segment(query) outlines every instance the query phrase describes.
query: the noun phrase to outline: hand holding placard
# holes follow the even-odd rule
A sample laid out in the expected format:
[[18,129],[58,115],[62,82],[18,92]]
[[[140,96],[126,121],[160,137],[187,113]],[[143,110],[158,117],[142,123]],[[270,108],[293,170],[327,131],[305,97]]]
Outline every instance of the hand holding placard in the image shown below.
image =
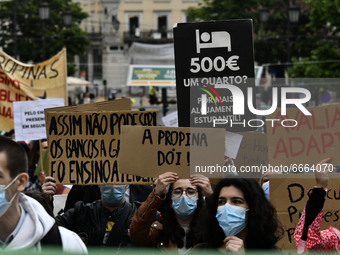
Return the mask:
[[328,185],[329,179],[328,172],[329,174],[329,169],[334,169],[334,167],[330,166],[332,164],[328,164],[331,162],[331,158],[326,158],[317,164],[315,174],[316,183],[316,187],[321,187],[326,190]]
[[[110,104],[94,105],[96,107],[102,107],[106,109],[102,110],[98,109],[82,111],[81,109],[67,108],[63,111],[63,108],[46,110],[47,130],[50,156],[49,159],[49,165],[50,175],[55,178],[57,183],[68,184],[80,184],[84,185],[97,184],[149,184],[152,179],[134,176],[121,173],[119,164],[120,136],[122,125],[157,125],[157,111],[104,111],[110,108]],[[121,109],[119,103],[114,109]],[[112,104],[118,104],[114,100]],[[123,109],[126,105],[123,101]]]
[[171,172],[167,172],[163,174],[162,174],[156,179],[154,183],[155,187],[154,189],[156,194],[161,197],[166,194],[166,188],[171,184],[177,181],[178,179],[178,177],[177,173]]
[[[216,166],[216,164],[223,165],[225,132],[223,129],[188,128],[166,127],[123,126],[120,138],[121,142],[120,147],[120,167],[124,173],[147,177],[152,177],[160,175],[166,172],[176,172],[179,178],[189,178],[190,172],[194,173],[195,167],[204,166]],[[131,160],[131,155],[134,155],[134,160]]]
[[213,192],[209,178],[206,177],[202,175],[193,175],[190,179],[190,183],[193,185],[195,185],[201,188],[204,196],[209,196],[213,194]]

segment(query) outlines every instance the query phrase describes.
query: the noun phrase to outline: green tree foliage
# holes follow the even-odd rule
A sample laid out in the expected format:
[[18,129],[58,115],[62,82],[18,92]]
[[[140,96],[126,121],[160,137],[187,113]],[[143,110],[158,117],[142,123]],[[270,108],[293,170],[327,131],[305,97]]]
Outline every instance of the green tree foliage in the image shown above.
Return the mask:
[[294,58],[294,65],[289,70],[289,76],[294,77],[329,78],[340,78],[340,53],[339,49],[340,45],[340,40],[339,36],[340,30],[340,0],[310,0],[305,2],[308,3],[311,9],[308,22],[307,27],[312,30],[315,35],[315,38],[317,42],[316,46],[310,51],[310,55],[302,59]]
[[[87,13],[83,12],[78,3],[72,3],[71,0],[51,0],[47,1],[50,7],[50,19],[43,21],[39,19],[39,6],[42,0],[12,0],[10,1],[0,1],[0,44],[5,52],[10,55],[14,56],[14,22],[16,24],[17,57],[20,61],[37,63],[45,60],[51,57],[61,50],[65,45],[67,49],[68,60],[72,61],[74,55],[83,55],[90,43],[85,32],[82,31],[79,26],[81,21],[89,16]],[[66,26],[61,15],[68,10],[72,12],[72,22],[70,26]],[[43,36],[45,35],[45,58],[43,60]],[[16,6],[16,22],[14,20],[14,12]],[[75,70],[70,64],[69,71]]]
[[293,58],[294,64],[289,70],[289,75],[292,77],[298,77],[321,78],[340,78],[340,51],[335,49],[333,43],[329,42],[320,42],[317,48],[311,51],[311,56],[300,60]]
[[[293,78],[303,78],[299,84],[305,87],[311,91],[313,101],[318,105],[320,102],[320,96],[333,92],[340,94],[340,87],[338,83],[335,79],[323,79],[326,78],[340,78],[340,36],[340,0],[297,0],[293,1],[289,0],[205,0],[196,8],[191,8],[188,12],[190,21],[201,21],[235,19],[252,18],[254,23],[254,49],[255,59],[260,65],[266,63],[281,63],[278,65],[269,65],[269,69],[280,73],[279,77],[284,77],[284,70],[288,70],[289,76]],[[289,23],[288,10],[289,5],[294,2],[295,5],[300,7],[300,15],[298,23]],[[260,9],[264,7],[269,10],[269,19],[265,22],[259,21],[260,13]],[[310,80],[305,78],[323,78]]]
[[[290,62],[292,56],[300,58],[309,56],[311,50],[315,45],[311,28],[307,28],[306,25],[309,21],[308,17],[310,10],[309,6],[305,4],[303,0],[296,1],[295,5],[300,6],[300,16],[298,24],[289,23],[288,8],[291,2],[287,0],[244,0],[240,1],[234,0],[211,0],[213,1],[204,0],[202,4],[197,8],[190,8],[188,12],[190,19],[195,21],[208,20],[218,20],[235,19],[252,18],[254,23],[254,47],[255,59],[260,65],[266,63],[283,63]],[[266,22],[260,22],[260,9],[267,8],[270,16]]]
[[235,19],[246,18],[251,18],[256,19],[257,15],[257,12],[254,7],[258,6],[260,0],[244,0],[240,1],[234,0],[203,0],[196,9],[195,7],[190,7],[188,11],[189,19],[197,21],[222,20]]

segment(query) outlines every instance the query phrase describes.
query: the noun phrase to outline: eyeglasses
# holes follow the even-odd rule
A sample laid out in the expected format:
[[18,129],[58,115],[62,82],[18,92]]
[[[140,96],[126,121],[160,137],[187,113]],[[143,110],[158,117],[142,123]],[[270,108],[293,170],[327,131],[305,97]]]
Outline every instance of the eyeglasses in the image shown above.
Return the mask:
[[173,190],[172,193],[173,196],[176,197],[182,196],[183,192],[185,192],[186,196],[190,197],[194,197],[198,191],[196,190],[198,189],[188,188],[185,190],[184,190],[181,188],[177,188]]

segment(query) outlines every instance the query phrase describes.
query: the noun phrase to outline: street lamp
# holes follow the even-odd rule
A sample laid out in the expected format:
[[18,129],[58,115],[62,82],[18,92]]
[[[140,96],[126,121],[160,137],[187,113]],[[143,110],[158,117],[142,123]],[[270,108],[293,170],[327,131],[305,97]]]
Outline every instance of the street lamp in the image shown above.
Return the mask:
[[[295,6],[290,6],[287,10],[288,14],[287,27],[287,62],[290,62],[291,55],[290,36],[290,29],[291,23],[297,23],[299,20],[299,15],[300,11],[299,7]],[[260,20],[261,22],[265,22],[268,20],[269,16],[269,12],[267,8],[262,8],[259,10],[260,14]]]
[[45,43],[45,20],[48,20],[50,16],[50,7],[48,3],[46,2],[42,2],[39,7],[39,16],[42,21],[43,39],[42,37],[43,45],[43,62],[45,59],[46,46]]
[[66,10],[62,15],[64,24],[67,26],[70,26],[72,22],[72,14],[70,10]]
[[267,8],[261,8],[260,11],[260,20],[261,22],[265,22],[267,21],[269,17],[269,13]]
[[299,7],[294,6],[290,6],[288,9],[288,14],[287,31],[287,62],[290,63],[291,59],[291,50],[290,39],[290,35],[291,23],[297,23],[299,19],[299,14],[300,10]]
[[[293,23],[297,23],[299,20],[299,18],[300,8],[296,6],[292,6],[288,8],[288,12],[289,22]],[[260,14],[260,21],[262,22],[266,22],[268,20],[269,16],[269,12],[267,8],[262,8],[259,10]]]
[[297,23],[299,20],[300,8],[296,6],[292,6],[290,7],[289,7],[288,11],[289,21],[292,23]]

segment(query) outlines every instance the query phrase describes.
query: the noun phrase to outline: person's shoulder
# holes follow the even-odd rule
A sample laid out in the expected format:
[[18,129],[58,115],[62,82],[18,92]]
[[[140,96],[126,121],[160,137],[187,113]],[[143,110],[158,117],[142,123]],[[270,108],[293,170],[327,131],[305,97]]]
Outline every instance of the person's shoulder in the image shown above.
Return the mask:
[[85,203],[82,201],[77,201],[72,208],[69,208],[65,213],[65,214],[70,215],[77,215],[77,218],[80,219],[80,218],[83,219],[88,217],[88,215],[92,215],[95,211],[101,210],[100,203],[100,199],[99,201],[95,201],[91,203]]
[[138,211],[137,210],[143,203],[138,201],[133,201],[135,202],[131,203],[133,212],[134,211]]
[[41,217],[45,217],[50,216],[48,217],[52,218],[46,211],[42,204],[38,201],[35,199],[23,193],[20,193],[19,198],[19,204],[30,214],[32,213],[41,215]]
[[67,229],[63,227],[59,226],[59,229],[62,242],[63,250],[64,252],[77,253],[87,253],[87,249],[84,243],[78,235],[74,232]]
[[77,201],[74,206],[74,208],[78,209],[91,210],[95,208],[101,207],[101,200],[97,200],[95,201],[94,201],[90,203],[86,203],[82,201]]
[[194,249],[207,249],[208,246],[207,243],[199,243],[195,245],[191,248]]

